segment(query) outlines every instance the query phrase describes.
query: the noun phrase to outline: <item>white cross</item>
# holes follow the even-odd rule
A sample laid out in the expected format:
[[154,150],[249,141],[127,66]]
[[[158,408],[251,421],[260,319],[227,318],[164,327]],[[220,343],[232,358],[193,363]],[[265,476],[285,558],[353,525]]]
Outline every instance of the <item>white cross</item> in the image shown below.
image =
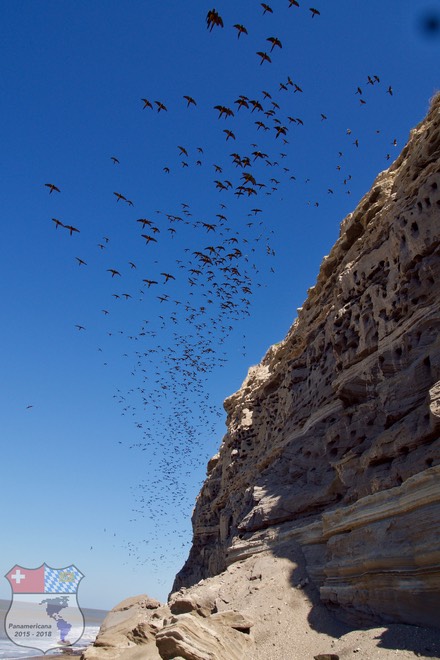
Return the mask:
[[18,568],[13,576],[12,574],[11,577],[11,578],[15,580],[17,585],[19,585],[22,579],[23,579],[27,576],[25,574],[21,574],[20,570]]

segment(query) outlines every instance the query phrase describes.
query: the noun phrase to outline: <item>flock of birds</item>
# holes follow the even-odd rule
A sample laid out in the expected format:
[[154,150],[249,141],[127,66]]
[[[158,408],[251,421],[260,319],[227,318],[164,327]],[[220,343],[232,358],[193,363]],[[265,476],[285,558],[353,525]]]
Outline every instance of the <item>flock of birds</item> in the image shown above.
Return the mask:
[[[212,32],[214,26],[224,27],[224,23],[222,18],[214,7],[213,9],[208,11],[206,19],[208,29]],[[248,34],[246,27],[238,23],[233,26],[237,30],[239,39],[241,34]],[[274,9],[266,3],[260,3],[263,10],[263,15],[267,13],[272,14]],[[313,18],[320,15],[320,10],[309,6],[309,10],[311,13],[311,17]],[[275,44],[281,47],[281,44],[278,39],[268,38],[268,41],[271,41],[272,45],[272,51]],[[300,4],[295,0],[289,0],[289,8],[295,7],[299,8]]]
[[[115,389],[115,400],[136,429],[137,440],[128,444],[152,467],[144,483],[134,486],[134,520],[146,519],[151,527],[148,536],[137,543],[126,541],[128,559],[158,567],[166,559],[173,561],[170,544],[179,543],[174,556],[182,557],[180,547],[189,544],[187,531],[177,521],[188,518],[198,484],[189,489],[195,462],[205,464],[211,452],[206,452],[206,439],[216,440],[218,419],[224,416],[208,395],[210,380],[230,357],[229,338],[251,314],[252,298],[274,270],[274,231],[265,211],[273,196],[277,203],[285,188],[304,182],[292,164],[294,156],[290,147],[295,131],[305,130],[308,124],[331,123],[325,108],[318,109],[315,117],[300,115],[296,99],[306,93],[301,82],[288,75],[267,89],[211,105],[212,125],[222,138],[223,147],[213,155],[206,146],[188,145],[182,140],[158,167],[165,178],[190,173],[208,183],[212,202],[209,215],[202,215],[195,204],[183,199],[178,208],[152,210],[123,190],[108,189],[107,193],[127,227],[127,244],[135,245],[133,255],[123,256],[120,241],[107,234],[90,237],[90,230],[59,217],[54,201],[51,210],[54,239],[75,241],[75,262],[83,271],[93,268],[91,277],[107,275],[107,291],[99,310],[106,336],[115,340],[133,383],[132,387]],[[338,189],[333,184],[319,194],[334,195],[339,189],[350,195],[351,174],[344,165],[344,150],[360,148],[360,139],[348,128],[340,139],[345,141],[334,158]],[[384,89],[379,75],[371,73],[353,92],[362,107],[367,104],[366,87],[393,95],[391,85]],[[168,102],[140,96],[139,111],[153,119],[171,111]],[[271,64],[273,55],[284,48],[280,37],[268,35],[266,48],[256,51],[260,65]],[[195,113],[203,103],[196,95],[182,95],[182,111]],[[224,28],[224,20],[214,7],[206,16],[207,29]],[[162,517],[176,517],[176,535],[162,532]],[[105,367],[112,361],[106,338],[98,348]],[[113,173],[126,166],[119,154],[108,156]],[[52,200],[64,192],[64,188],[54,183],[44,183]],[[241,22],[232,25],[241,44],[250,32]],[[86,335],[90,325],[88,319],[76,319],[75,330]],[[320,207],[319,195],[307,199],[308,206]],[[321,17],[320,9],[309,7],[312,20]],[[155,545],[155,558],[145,552],[145,544]],[[263,16],[274,12],[268,4],[261,3]],[[289,9],[301,8],[297,0],[289,0]],[[246,339],[244,335],[240,352],[246,354]],[[120,305],[128,305],[121,314]]]

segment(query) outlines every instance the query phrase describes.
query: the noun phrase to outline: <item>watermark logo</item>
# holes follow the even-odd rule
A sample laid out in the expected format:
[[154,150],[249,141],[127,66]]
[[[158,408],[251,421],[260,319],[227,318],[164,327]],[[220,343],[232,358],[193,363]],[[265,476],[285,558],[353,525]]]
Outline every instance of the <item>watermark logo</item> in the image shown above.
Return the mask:
[[29,569],[16,565],[5,575],[12,588],[12,600],[5,621],[5,631],[10,640],[17,645],[36,649],[45,653],[50,649],[68,647],[76,643],[84,633],[84,617],[77,600],[78,585],[84,576],[74,565],[62,568],[51,568],[46,563],[38,568]]

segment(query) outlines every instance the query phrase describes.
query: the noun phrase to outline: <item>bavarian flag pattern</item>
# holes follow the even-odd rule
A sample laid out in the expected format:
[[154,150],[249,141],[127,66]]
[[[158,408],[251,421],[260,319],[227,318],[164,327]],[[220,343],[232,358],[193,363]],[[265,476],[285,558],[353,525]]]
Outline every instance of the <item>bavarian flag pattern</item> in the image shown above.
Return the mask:
[[44,566],[45,572],[45,593],[76,593],[79,583],[84,575],[73,565],[66,568],[59,569],[55,569],[46,565]]

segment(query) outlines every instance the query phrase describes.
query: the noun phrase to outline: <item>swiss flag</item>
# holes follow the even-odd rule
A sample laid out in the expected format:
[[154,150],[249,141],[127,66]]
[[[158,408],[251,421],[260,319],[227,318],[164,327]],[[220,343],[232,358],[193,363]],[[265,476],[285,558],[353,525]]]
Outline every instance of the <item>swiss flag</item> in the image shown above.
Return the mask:
[[27,569],[20,566],[16,565],[5,576],[11,585],[13,593],[44,593],[45,589],[45,570],[43,565],[35,569]]

